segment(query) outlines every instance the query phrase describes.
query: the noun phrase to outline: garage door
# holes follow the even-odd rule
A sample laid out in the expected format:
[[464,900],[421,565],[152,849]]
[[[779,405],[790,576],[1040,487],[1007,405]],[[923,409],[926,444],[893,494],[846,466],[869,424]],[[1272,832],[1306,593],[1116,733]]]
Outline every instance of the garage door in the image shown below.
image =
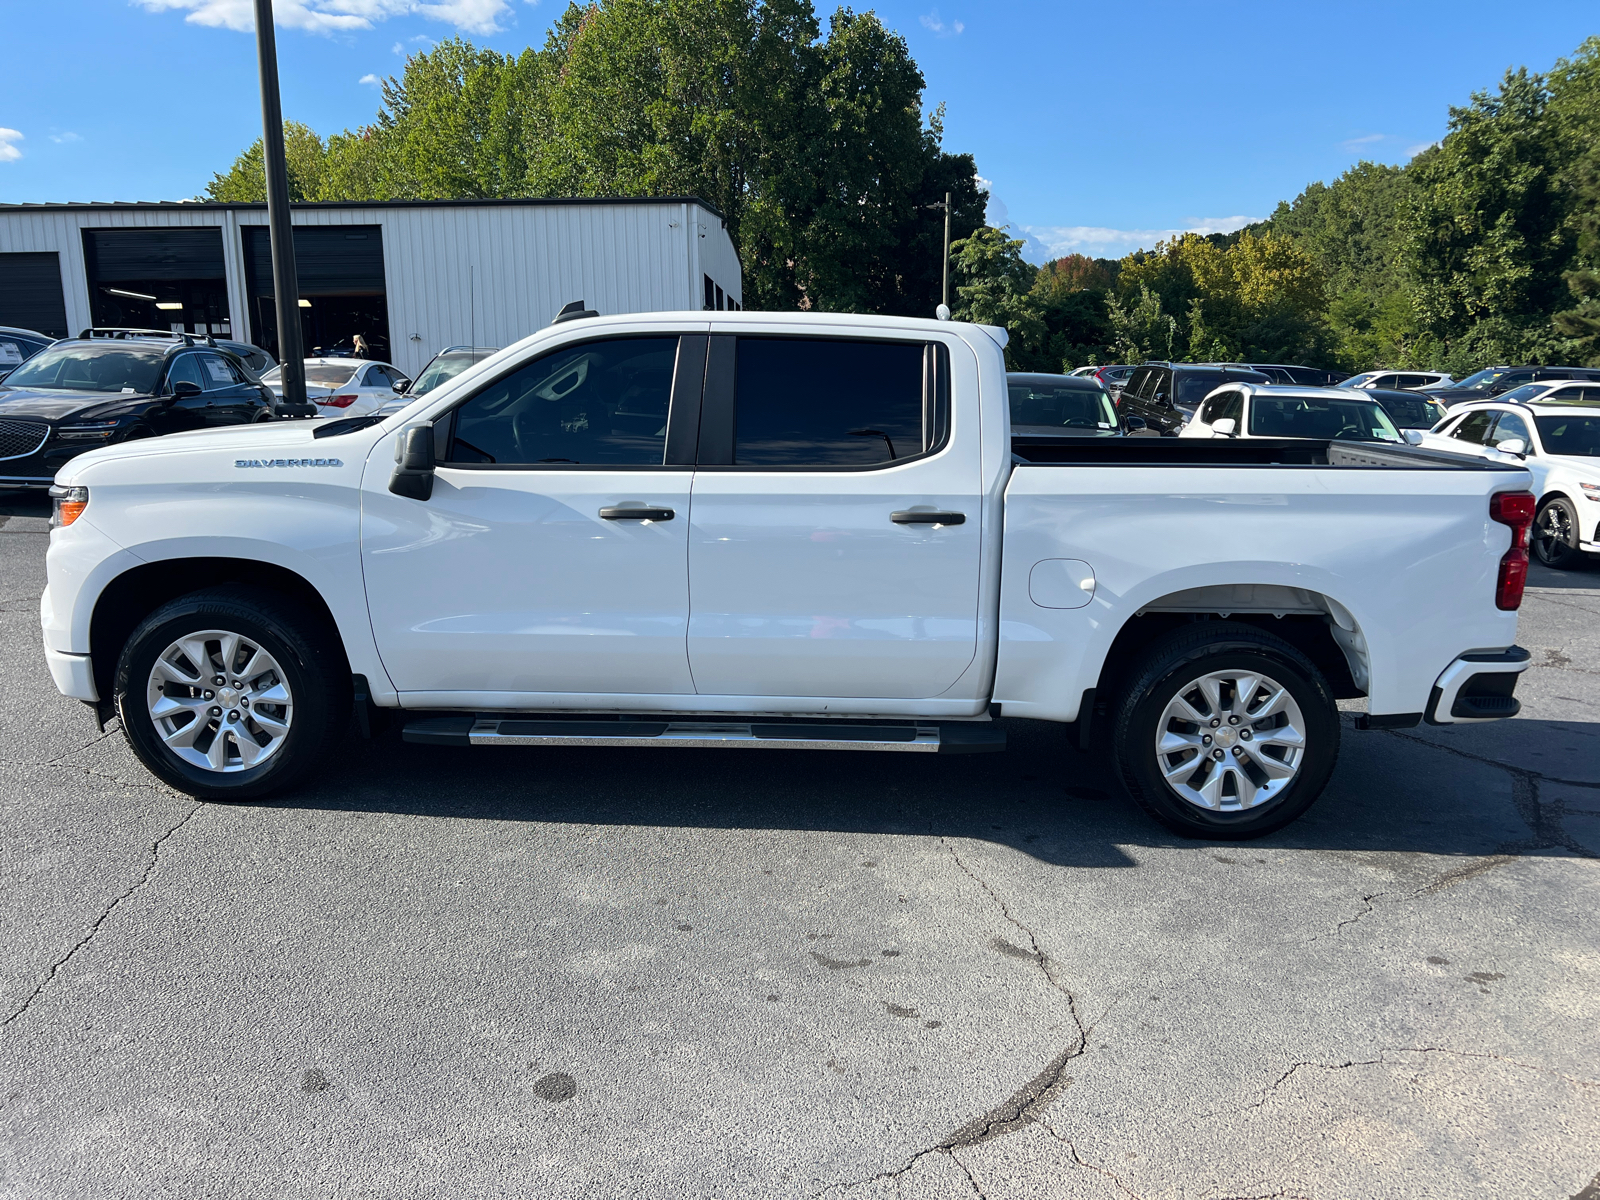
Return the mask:
[[0,253],[0,324],[37,331],[55,337],[68,337],[62,280],[58,252]]

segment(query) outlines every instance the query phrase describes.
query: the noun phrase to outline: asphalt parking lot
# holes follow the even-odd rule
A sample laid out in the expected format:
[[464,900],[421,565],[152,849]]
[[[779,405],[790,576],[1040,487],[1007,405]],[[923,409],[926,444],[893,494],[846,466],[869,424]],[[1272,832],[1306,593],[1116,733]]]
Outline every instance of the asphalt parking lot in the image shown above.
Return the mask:
[[353,738],[310,787],[265,805],[203,805],[158,785],[84,707],[55,694],[37,644],[47,527],[39,501],[0,494],[0,787],[5,955],[0,956],[0,1197],[1047,1197],[1155,1200],[1600,1197],[1600,566],[1562,575],[1535,568],[1518,639],[1534,653],[1519,719],[1494,726],[1347,734],[1333,785],[1308,818],[1248,845],[1185,843],[1147,821],[1052,727],[1010,722],[1010,753],[967,758],[797,752],[433,749]]

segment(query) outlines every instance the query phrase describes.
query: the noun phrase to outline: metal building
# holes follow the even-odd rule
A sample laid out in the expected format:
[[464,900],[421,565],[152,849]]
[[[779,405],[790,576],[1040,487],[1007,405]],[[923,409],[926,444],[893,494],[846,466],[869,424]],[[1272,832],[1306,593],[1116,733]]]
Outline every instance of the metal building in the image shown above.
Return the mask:
[[[602,313],[743,307],[740,261],[718,211],[695,197],[654,199],[557,199],[299,204],[293,208],[301,312],[307,353],[345,350],[360,332],[374,354],[414,376],[434,353],[448,344],[506,346],[547,324],[563,304],[580,298]],[[0,205],[0,323],[63,337],[95,324],[216,333],[256,344],[277,355],[277,334],[265,204],[153,203]]]

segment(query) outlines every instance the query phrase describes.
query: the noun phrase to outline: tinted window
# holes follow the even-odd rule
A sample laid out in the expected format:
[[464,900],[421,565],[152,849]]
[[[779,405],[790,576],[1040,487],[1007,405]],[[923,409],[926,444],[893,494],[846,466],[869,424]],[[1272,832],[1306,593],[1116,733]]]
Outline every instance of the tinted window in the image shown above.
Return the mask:
[[1480,411],[1469,414],[1449,435],[1466,443],[1478,445],[1483,444],[1491,424],[1496,414],[1491,411]]
[[1145,395],[1145,389],[1150,377],[1151,372],[1149,368],[1140,367],[1135,370],[1124,387],[1124,395],[1136,399],[1143,399]]
[[1364,399],[1257,395],[1251,400],[1250,433],[1257,436],[1374,441],[1400,441],[1400,435],[1380,405]]
[[1217,397],[1207,405],[1209,415],[1206,418],[1206,423],[1213,424],[1218,420],[1231,419],[1237,423],[1242,413],[1243,395],[1236,391],[1228,391]]
[[1544,450],[1548,454],[1593,457],[1600,457],[1600,415],[1592,416],[1539,416],[1534,419],[1539,429]]
[[865,466],[919,454],[924,448],[923,343],[741,338],[737,345],[735,463],[741,465],[824,466]]
[[1115,411],[1107,394],[1096,387],[1062,385],[1040,380],[1033,381],[1012,378],[1008,383],[1011,418],[1013,426],[1058,427],[1111,430],[1118,426]]
[[1225,382],[1225,377],[1219,372],[1184,372],[1177,373],[1175,402],[1181,407],[1194,408],[1211,391]]
[[205,390],[206,386],[198,360],[197,355],[190,353],[177,356],[169,366],[166,383],[166,391],[171,392],[176,383],[182,381],[191,383]]
[[486,386],[456,410],[449,462],[509,465],[564,464],[660,465],[664,460],[667,419],[677,347],[677,337],[614,339],[581,344],[556,351]]
[[201,353],[195,356],[199,358],[202,374],[202,387],[208,391],[230,388],[243,381],[243,376],[225,359],[220,355],[208,353]]
[[53,346],[32,357],[10,374],[5,381],[8,386],[97,391],[117,393],[127,391],[149,395],[158,378],[165,352],[164,348],[121,345],[88,345],[80,342],[63,346]]
[[1515,414],[1505,413],[1500,415],[1488,443],[1496,446],[1505,441],[1513,439],[1521,439],[1526,447],[1532,448],[1532,440],[1528,429],[1521,417]]

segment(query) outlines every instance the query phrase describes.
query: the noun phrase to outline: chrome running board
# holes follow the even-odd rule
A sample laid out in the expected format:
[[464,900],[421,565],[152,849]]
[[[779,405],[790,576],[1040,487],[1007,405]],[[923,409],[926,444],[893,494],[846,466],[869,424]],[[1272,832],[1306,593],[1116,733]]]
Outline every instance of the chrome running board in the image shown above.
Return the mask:
[[1005,750],[1005,732],[988,722],[919,722],[901,725],[890,723],[731,721],[726,720],[556,719],[521,716],[465,715],[422,719],[408,723],[401,732],[404,741],[420,744],[458,746],[591,746],[860,750],[932,753],[979,753]]

